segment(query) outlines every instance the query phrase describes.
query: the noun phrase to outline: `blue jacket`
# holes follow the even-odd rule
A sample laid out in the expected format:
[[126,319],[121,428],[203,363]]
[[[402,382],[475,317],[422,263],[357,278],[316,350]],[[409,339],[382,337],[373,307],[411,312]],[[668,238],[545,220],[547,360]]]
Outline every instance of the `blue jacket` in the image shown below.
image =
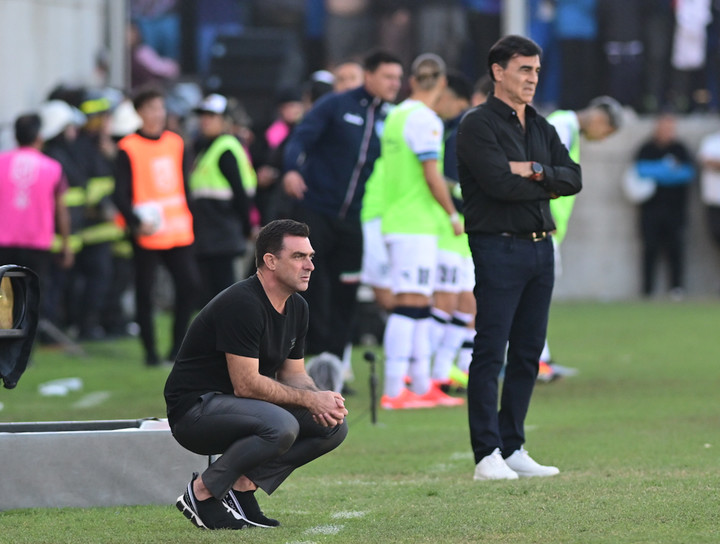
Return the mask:
[[301,203],[312,210],[329,216],[359,220],[359,215],[366,182],[380,153],[380,136],[390,105],[368,93],[363,86],[343,93],[335,93],[323,96],[306,115],[293,131],[285,148],[284,159],[285,171],[296,170],[302,175],[308,188]]

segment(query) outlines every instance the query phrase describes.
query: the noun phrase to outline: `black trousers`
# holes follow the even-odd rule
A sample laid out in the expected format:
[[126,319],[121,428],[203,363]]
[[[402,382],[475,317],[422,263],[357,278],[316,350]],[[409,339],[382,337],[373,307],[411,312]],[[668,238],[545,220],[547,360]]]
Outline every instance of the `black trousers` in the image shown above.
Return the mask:
[[[471,441],[476,463],[499,447],[505,458],[521,447],[525,441],[524,423],[537,376],[539,360],[545,342],[551,297],[554,284],[554,253],[551,238],[536,242],[497,235],[470,235],[469,239],[476,275],[475,297],[477,302],[476,333],[468,384],[468,407]],[[507,363],[498,413],[498,379],[505,360],[507,346]]]
[[112,277],[112,250],[110,242],[84,246],[77,255],[72,275],[72,279],[70,303],[76,304],[72,321],[79,325],[81,334],[87,332],[94,327],[100,324],[100,318]]
[[174,286],[174,319],[172,331],[172,346],[168,358],[172,360],[179,350],[193,312],[197,307],[202,288],[192,246],[177,247],[165,250],[148,250],[134,244],[136,318],[140,328],[140,334],[146,357],[146,362],[153,363],[159,361],[156,344],[153,314],[153,293],[157,267],[161,263],[166,267],[172,278]]
[[363,246],[362,228],[359,219],[341,219],[320,214],[298,205],[294,211],[293,218],[310,226],[310,241],[315,251],[314,263],[315,269],[312,274],[308,290],[302,294],[308,302],[310,313],[310,321],[306,344],[306,354],[317,354],[328,351],[342,358],[345,346],[351,339],[357,312],[357,293],[359,285]]
[[202,455],[223,454],[202,473],[203,481],[214,497],[221,499],[240,476],[245,476],[270,495],[297,468],[329,452],[341,444],[348,432],[347,422],[335,427],[324,427],[316,423],[308,410],[297,407],[281,407],[268,402],[215,393],[209,393],[199,397],[197,403],[172,426],[173,435],[180,445],[193,452]]
[[651,295],[654,289],[658,261],[662,254],[667,258],[670,274],[670,288],[682,288],[684,283],[684,241],[685,221],[683,203],[677,206],[673,204],[661,203],[657,204],[651,201],[641,207],[640,224],[643,248],[642,267],[642,293],[647,296]]

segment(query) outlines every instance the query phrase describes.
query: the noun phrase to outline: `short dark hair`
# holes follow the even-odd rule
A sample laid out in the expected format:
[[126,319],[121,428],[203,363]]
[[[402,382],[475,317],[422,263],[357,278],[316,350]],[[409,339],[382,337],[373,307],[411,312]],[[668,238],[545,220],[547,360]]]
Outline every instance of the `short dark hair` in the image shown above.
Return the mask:
[[471,81],[463,73],[456,71],[450,71],[447,75],[447,88],[451,90],[458,98],[464,99],[470,102],[472,98],[473,87]]
[[378,69],[381,64],[397,64],[402,66],[402,62],[399,57],[395,56],[395,55],[384,50],[375,50],[366,56],[363,61],[363,67],[365,71],[374,72]]
[[489,74],[485,74],[476,81],[473,90],[475,93],[479,93],[488,96],[493,92],[494,85],[492,80]]
[[154,87],[150,87],[142,89],[134,96],[133,101],[133,105],[136,111],[142,108],[142,106],[148,102],[157,98],[165,98],[165,94],[159,89]]
[[278,219],[270,222],[261,229],[257,237],[255,263],[258,269],[265,266],[263,258],[266,253],[270,253],[276,255],[282,250],[285,236],[295,236],[308,238],[310,230],[307,224],[298,222],[290,219]]
[[15,132],[15,139],[20,146],[27,146],[32,144],[38,139],[42,123],[40,116],[36,113],[22,114],[16,118],[14,126]]
[[535,56],[542,57],[542,48],[531,39],[516,35],[508,35],[497,41],[491,48],[488,55],[488,70],[491,78],[495,81],[492,69],[493,64],[499,64],[504,70],[507,66],[509,61],[516,56],[523,56],[530,57]]

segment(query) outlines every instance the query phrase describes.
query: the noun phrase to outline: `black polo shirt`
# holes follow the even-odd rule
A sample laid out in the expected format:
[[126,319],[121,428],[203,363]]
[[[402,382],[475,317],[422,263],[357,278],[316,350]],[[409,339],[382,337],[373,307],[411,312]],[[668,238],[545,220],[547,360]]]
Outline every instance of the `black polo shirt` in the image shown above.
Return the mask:
[[[466,232],[494,234],[505,233],[524,234],[555,229],[548,201],[555,196],[563,196],[577,194],[582,187],[580,166],[573,162],[553,127],[530,106],[526,106],[525,130],[521,125],[515,110],[491,94],[487,102],[469,111],[461,122],[457,138],[458,172],[462,190]],[[544,180],[540,182],[512,174],[509,161],[536,161],[544,167]]]

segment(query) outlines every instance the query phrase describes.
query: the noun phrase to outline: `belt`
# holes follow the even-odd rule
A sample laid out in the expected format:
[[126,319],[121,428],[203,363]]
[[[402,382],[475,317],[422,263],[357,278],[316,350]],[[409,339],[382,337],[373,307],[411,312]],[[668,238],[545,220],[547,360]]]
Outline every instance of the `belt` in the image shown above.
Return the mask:
[[499,235],[507,237],[512,237],[517,239],[528,240],[535,242],[541,241],[547,239],[550,235],[550,233],[546,231],[541,231],[537,232],[525,233],[520,234],[504,232]]

